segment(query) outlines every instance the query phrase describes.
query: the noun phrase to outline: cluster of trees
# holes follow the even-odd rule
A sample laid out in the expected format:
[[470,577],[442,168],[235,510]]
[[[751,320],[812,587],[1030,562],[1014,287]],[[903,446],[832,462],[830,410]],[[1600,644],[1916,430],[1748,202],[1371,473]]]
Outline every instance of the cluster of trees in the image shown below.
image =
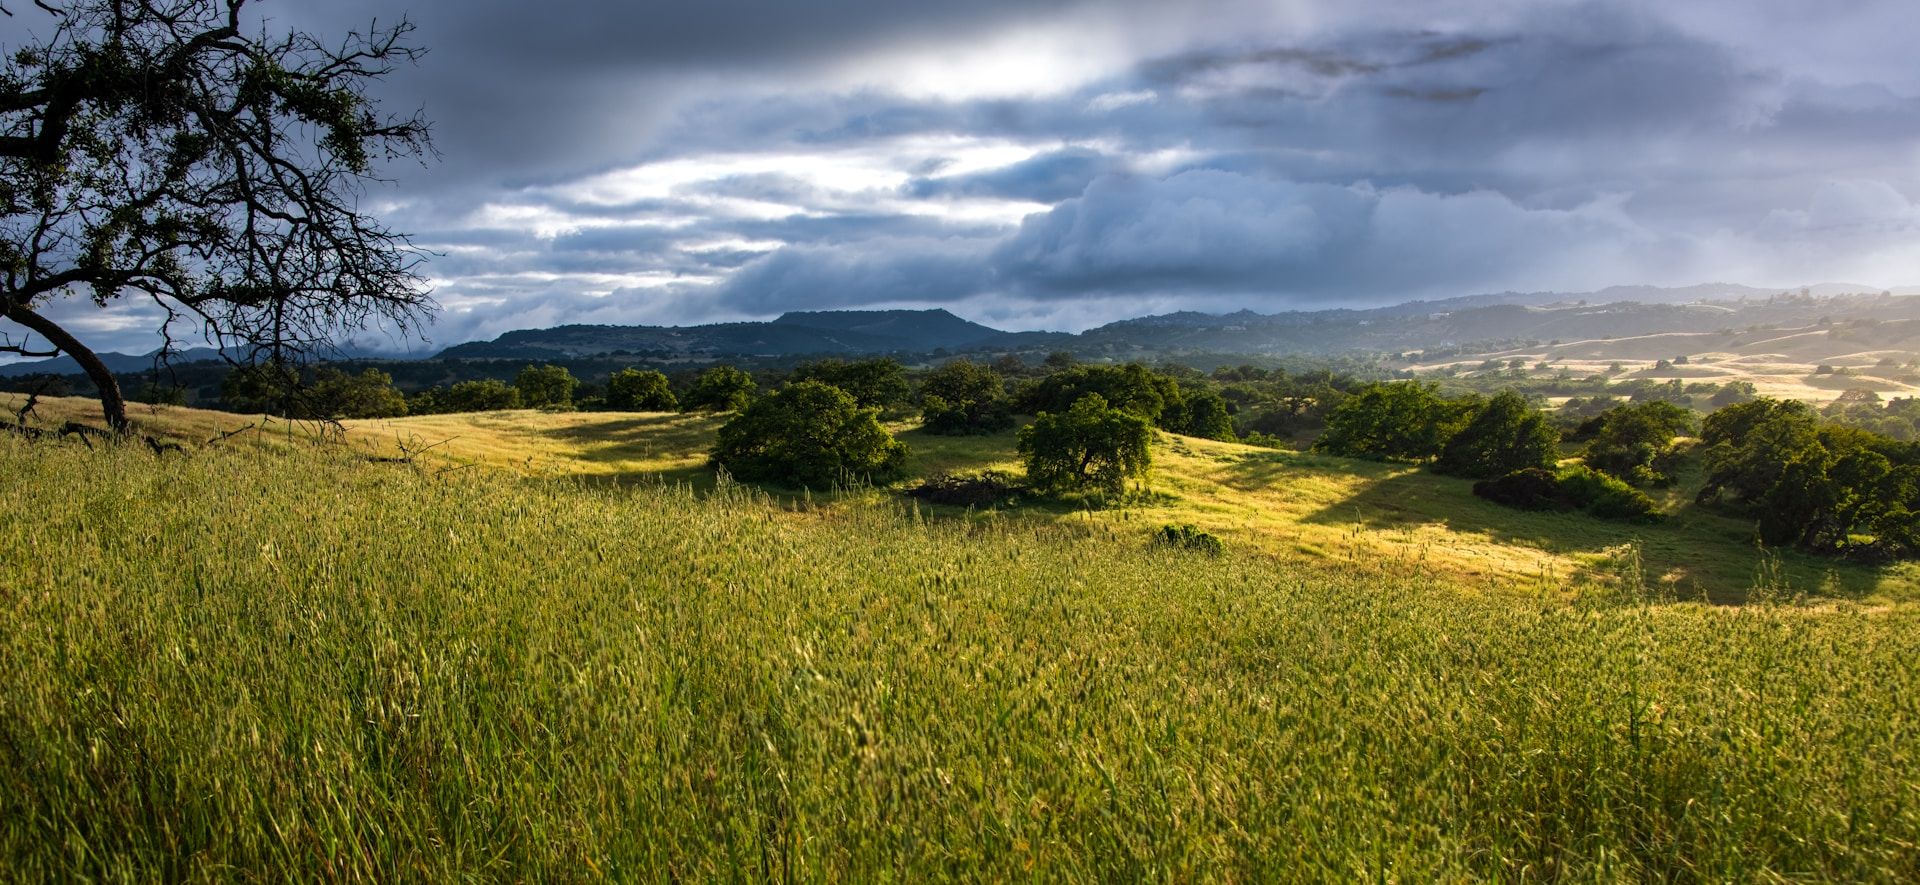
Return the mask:
[[1822,411],[1825,416],[1836,423],[1869,431],[1897,440],[1906,441],[1920,440],[1920,397],[1899,397],[1884,399],[1876,392],[1868,389],[1858,388],[1845,391]]
[[1901,441],[1871,432],[1822,421],[1812,408],[1801,402],[1763,399],[1719,410],[1706,419],[1700,436],[1708,479],[1697,500],[1756,520],[1760,540],[1771,545],[1791,545],[1822,553],[1843,553],[1878,559],[1920,559],[1920,443]]
[[[1658,513],[1653,501],[1619,477],[1585,464],[1559,469],[1562,435],[1552,420],[1515,391],[1503,391],[1487,399],[1473,394],[1449,399],[1434,384],[1408,381],[1372,385],[1345,400],[1329,417],[1327,430],[1315,444],[1315,450],[1352,457],[1429,463],[1436,472],[1483,480],[1474,487],[1476,494],[1500,503],[1531,509],[1583,509],[1604,518],[1651,519]],[[1617,433],[1595,432],[1602,454],[1618,451],[1638,457],[1640,443],[1631,431],[1642,426],[1643,413],[1665,414],[1666,404],[1618,406],[1593,420]]]
[[334,420],[395,417],[407,415],[410,407],[387,373],[371,368],[352,374],[325,365],[307,371],[281,362],[269,361],[237,368],[228,375],[223,390],[223,399],[241,411],[262,413],[303,420]]
[[894,438],[878,420],[878,408],[862,406],[851,393],[813,379],[789,383],[768,396],[753,401],[720,428],[711,457],[714,464],[743,480],[778,482],[810,488],[823,488],[869,481],[886,481],[899,476],[908,454],[907,446]]

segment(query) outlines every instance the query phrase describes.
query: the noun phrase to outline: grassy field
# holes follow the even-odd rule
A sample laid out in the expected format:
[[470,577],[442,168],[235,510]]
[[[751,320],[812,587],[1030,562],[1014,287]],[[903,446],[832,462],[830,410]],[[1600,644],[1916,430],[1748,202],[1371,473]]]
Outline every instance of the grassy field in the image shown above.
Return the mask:
[[1905,880],[1920,864],[1920,610],[1910,607],[1654,604],[1465,590],[1361,562],[1306,566],[1240,552],[1217,558],[1156,551],[1111,523],[929,521],[887,506],[811,509],[742,491],[525,479],[505,472],[369,463],[334,447],[155,455],[132,445],[93,451],[0,437],[0,551],[0,862],[12,878],[924,878]]
[[[933,507],[940,518],[1091,525],[1141,538],[1166,523],[1190,523],[1223,536],[1236,547],[1288,564],[1365,563],[1403,576],[1434,575],[1464,587],[1573,594],[1614,577],[1627,558],[1636,558],[1648,584],[1664,597],[1738,603],[1761,581],[1771,593],[1890,603],[1920,598],[1920,566],[1867,567],[1788,551],[1764,554],[1752,545],[1750,525],[1695,508],[1690,501],[1701,478],[1688,474],[1662,501],[1675,518],[1658,526],[1607,522],[1579,514],[1525,513],[1474,498],[1470,482],[1401,466],[1160,434],[1147,490],[1123,506],[1092,509],[1032,502],[986,515]],[[426,447],[429,463],[503,469],[527,476],[616,483],[664,483],[711,489],[715,477],[705,458],[722,417],[703,415],[514,411],[347,422],[345,444],[381,456]],[[912,449],[909,476],[992,468],[1018,471],[1013,435],[941,438],[901,424],[895,428]],[[256,422],[257,418],[173,407],[141,407],[136,422],[196,447],[217,434]],[[312,426],[278,423],[223,443],[221,447],[276,448],[311,439]],[[49,399],[37,411],[46,420],[91,419],[95,403],[80,399]],[[859,494],[810,496],[808,501],[848,508],[890,506],[892,489]]]

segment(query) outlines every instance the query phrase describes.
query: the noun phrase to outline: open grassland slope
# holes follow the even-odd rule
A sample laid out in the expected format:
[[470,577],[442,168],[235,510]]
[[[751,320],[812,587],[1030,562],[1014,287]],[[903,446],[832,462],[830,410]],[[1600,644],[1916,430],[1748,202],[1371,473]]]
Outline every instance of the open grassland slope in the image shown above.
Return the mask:
[[[1661,597],[1739,602],[1761,583],[1769,593],[1883,602],[1920,597],[1920,564],[1873,567],[1788,551],[1769,554],[1752,546],[1752,525],[1695,507],[1691,498],[1704,478],[1689,470],[1660,502],[1675,517],[1656,526],[1611,522],[1576,513],[1528,513],[1473,497],[1470,482],[1410,467],[1159,434],[1154,450],[1155,467],[1144,488],[1119,505],[1095,507],[1031,500],[988,513],[933,507],[938,517],[973,521],[1084,525],[1144,537],[1165,523],[1188,523],[1221,535],[1237,548],[1304,566],[1359,562],[1404,576],[1433,576],[1465,587],[1572,594],[1635,567]],[[724,417],[705,414],[559,413],[524,410],[347,422],[344,432],[328,435],[349,449],[386,457],[427,448],[420,461],[438,468],[502,468],[526,476],[620,483],[678,483],[709,491],[715,480],[705,456]],[[912,453],[905,486],[942,471],[1019,470],[1013,434],[946,438],[897,424]],[[258,418],[174,407],[139,407],[133,419],[145,430],[198,447],[219,433],[259,422]],[[272,422],[214,447],[251,451],[303,448],[313,441],[315,425]],[[842,510],[892,506],[894,489],[805,497],[808,502]],[[92,419],[96,403],[82,399],[47,399],[37,408],[43,424]]]
[[1912,608],[1653,605],[1465,591],[1357,566],[1302,568],[1261,556],[1169,554],[1101,526],[929,522],[889,508],[848,508],[789,518],[791,506],[743,491],[572,483],[364,462],[327,449],[157,457],[132,445],[90,451],[0,438],[0,864],[22,878],[457,878],[930,878],[1547,879],[1906,879],[1920,863],[1920,612]]

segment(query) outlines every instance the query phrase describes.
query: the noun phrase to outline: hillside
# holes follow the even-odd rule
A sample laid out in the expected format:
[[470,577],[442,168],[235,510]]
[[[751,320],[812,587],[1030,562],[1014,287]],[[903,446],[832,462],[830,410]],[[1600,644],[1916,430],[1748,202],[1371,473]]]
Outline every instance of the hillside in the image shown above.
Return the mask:
[[[1159,434],[1149,488],[1123,507],[1089,510],[1032,502],[986,514],[938,508],[940,517],[970,521],[1093,525],[1143,538],[1164,523],[1189,523],[1224,536],[1237,548],[1295,568],[1360,564],[1404,577],[1438,576],[1458,586],[1565,596],[1614,581],[1626,558],[1638,556],[1647,583],[1667,597],[1735,602],[1744,599],[1762,568],[1776,568],[1792,592],[1848,599],[1901,600],[1920,596],[1920,564],[1875,568],[1783,551],[1777,561],[1751,547],[1751,525],[1700,510],[1690,503],[1701,478],[1694,475],[1666,492],[1663,503],[1677,518],[1652,527],[1604,521],[1578,514],[1526,513],[1494,505],[1472,496],[1470,482],[1402,466]],[[710,490],[714,480],[705,458],[721,418],[710,415],[512,411],[347,422],[347,440],[363,451],[385,455],[431,447],[424,459],[436,465],[472,465],[536,477],[626,484],[663,482]],[[934,473],[995,468],[1018,471],[1013,435],[941,438],[904,423],[894,428],[911,448],[910,479],[891,488],[847,496],[807,496],[805,500],[846,511],[894,505],[897,490]],[[141,407],[135,423],[194,445],[258,419],[175,407]],[[307,437],[307,427],[278,423],[222,445],[279,445]],[[37,409],[43,421],[94,420],[91,400],[50,399]]]
[[[1895,880],[1920,862],[1910,749],[1920,737],[1920,614],[1912,607],[1654,605],[1590,595],[1573,604],[1523,587],[1466,589],[1424,568],[1410,577],[1366,555],[1287,560],[1235,547],[1222,557],[1154,551],[1144,541],[1148,517],[928,521],[896,506],[823,505],[644,482],[617,489],[443,466],[371,463],[337,447],[256,441],[157,457],[142,448],[35,445],[0,435],[0,549],[11,551],[0,607],[0,864],[22,878],[219,879],[235,871],[381,881],[507,878],[755,878],[1408,880],[1569,879]],[[1194,483],[1186,457],[1232,471],[1237,450],[1194,448],[1165,469]],[[164,413],[144,420],[200,432],[203,416]],[[1275,469],[1337,475],[1350,465],[1282,462]],[[1396,503],[1412,497],[1379,475],[1360,479]],[[514,434],[476,425],[477,444]],[[608,445],[642,443],[616,427]]]

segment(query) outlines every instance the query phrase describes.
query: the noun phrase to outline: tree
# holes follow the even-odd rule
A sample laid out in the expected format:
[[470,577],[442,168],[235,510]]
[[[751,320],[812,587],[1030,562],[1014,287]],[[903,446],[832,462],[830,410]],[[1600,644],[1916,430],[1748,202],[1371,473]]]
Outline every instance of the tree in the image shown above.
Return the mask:
[[300,369],[282,362],[268,360],[257,364],[240,366],[229,372],[222,385],[222,400],[231,408],[307,420],[335,420],[396,417],[406,415],[409,409],[405,396],[394,387],[391,375],[372,367],[354,375],[329,365],[313,370],[310,379],[303,379]]
[[1018,434],[1018,450],[1023,458],[1030,484],[1045,492],[1055,493],[1093,488],[1116,493],[1123,489],[1126,479],[1144,474],[1151,464],[1151,428],[1145,417],[1112,406],[1099,394],[1087,394],[1062,414],[1042,413]]
[[608,380],[606,402],[610,409],[622,411],[671,411],[677,409],[678,404],[665,375],[657,370],[643,370],[630,367],[612,373]]
[[1723,407],[1751,401],[1757,398],[1759,392],[1751,381],[1737,380],[1724,383],[1710,398],[1709,404],[1717,409]]
[[1174,380],[1159,374],[1138,363],[1130,363],[1123,366],[1074,366],[1057,371],[1022,389],[1016,403],[1017,410],[1027,414],[1064,413],[1088,394],[1096,394],[1112,406],[1154,421],[1159,421],[1169,401],[1179,397],[1179,386]]
[[790,381],[816,381],[846,390],[861,406],[883,409],[905,404],[910,400],[912,391],[903,366],[892,358],[877,358],[850,362],[839,359],[821,360],[800,365],[791,376]]
[[1012,427],[1015,423],[1003,378],[991,369],[967,360],[955,360],[929,372],[922,382],[921,393],[925,428],[928,433],[946,435],[996,433]]
[[1237,440],[1230,407],[1221,394],[1211,389],[1199,387],[1178,388],[1179,397],[1169,403],[1162,413],[1160,425],[1171,432],[1208,439],[1225,440]]
[[745,371],[733,366],[724,364],[712,367],[702,372],[697,378],[692,389],[681,401],[683,408],[690,410],[736,411],[746,407],[758,389],[753,377]]
[[409,240],[362,211],[360,197],[382,161],[421,156],[430,149],[423,119],[382,114],[370,85],[417,56],[406,21],[333,40],[296,32],[273,36],[243,20],[250,0],[35,0],[47,27],[0,63],[0,311],[29,334],[0,338],[0,351],[24,355],[66,354],[76,360],[98,388],[105,420],[118,433],[129,427],[116,375],[74,333],[43,311],[49,302],[76,294],[105,309],[138,299],[157,307],[164,354],[173,352],[177,325],[187,322],[222,348],[290,363],[347,331],[385,322],[407,329],[434,307],[417,270],[422,259]]
[[808,488],[824,488],[854,480],[884,481],[897,477],[904,466],[908,450],[877,421],[877,409],[861,407],[848,392],[814,380],[786,385],[773,394],[753,402],[720,428],[711,460],[736,477],[751,481],[781,481]]
[[1636,485],[1660,484],[1670,481],[1667,464],[1670,447],[1676,437],[1694,429],[1694,416],[1691,411],[1668,402],[1653,400],[1613,408],[1599,415],[1595,432],[1585,451],[1584,460],[1588,466]]
[[518,389],[523,405],[529,408],[550,408],[568,410],[573,407],[573,395],[580,382],[563,366],[549,364],[540,366],[528,365],[517,374],[514,386]]
[[1482,479],[1502,476],[1529,468],[1548,468],[1557,462],[1559,434],[1546,415],[1532,408],[1521,394],[1510,390],[1498,393],[1475,413],[1471,420],[1448,440],[1434,465],[1435,471],[1457,476]]
[[443,412],[476,412],[505,410],[522,408],[522,400],[520,390],[497,379],[481,379],[458,382],[452,385],[440,401]]
[[1448,441],[1476,408],[1472,400],[1448,400],[1440,396],[1436,386],[1414,382],[1392,382],[1373,385],[1344,400],[1327,418],[1327,430],[1314,444],[1315,450],[1345,456],[1383,459],[1418,460],[1438,456]]

